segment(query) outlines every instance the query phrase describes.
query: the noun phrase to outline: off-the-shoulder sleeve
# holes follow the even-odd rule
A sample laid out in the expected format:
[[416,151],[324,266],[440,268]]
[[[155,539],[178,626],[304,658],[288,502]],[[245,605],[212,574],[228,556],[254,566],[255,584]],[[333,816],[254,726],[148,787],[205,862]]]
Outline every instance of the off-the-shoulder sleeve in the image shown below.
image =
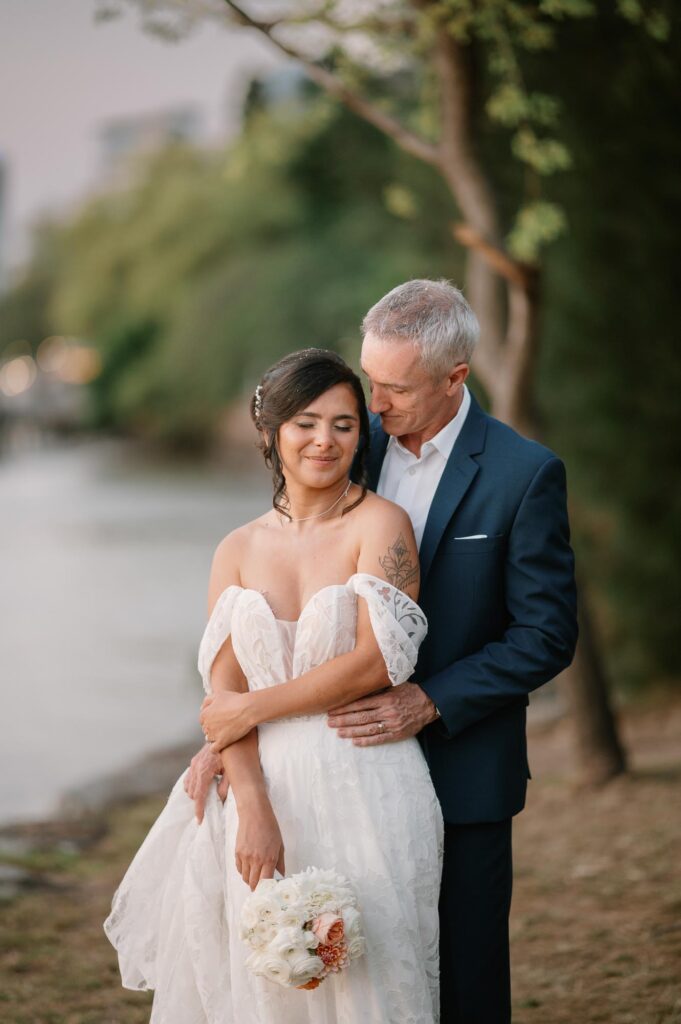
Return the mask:
[[417,659],[419,647],[427,632],[427,620],[421,608],[407,595],[382,579],[369,574],[359,573],[351,577],[348,584],[358,596],[366,600],[372,627],[385,662],[391,683],[395,685],[407,681],[413,673]]
[[242,588],[233,584],[222,592],[213,609],[199,646],[198,659],[198,669],[202,679],[205,692],[210,695],[212,691],[210,677],[212,665],[218,652],[230,634],[234,605],[237,598],[242,592]]

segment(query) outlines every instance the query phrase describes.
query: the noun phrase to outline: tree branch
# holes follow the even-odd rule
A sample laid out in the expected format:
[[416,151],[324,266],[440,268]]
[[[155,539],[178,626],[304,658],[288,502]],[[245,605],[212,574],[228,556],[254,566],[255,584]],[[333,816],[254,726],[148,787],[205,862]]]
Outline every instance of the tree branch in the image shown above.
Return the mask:
[[[434,64],[440,91],[440,168],[453,196],[471,231],[495,248],[499,235],[495,198],[474,150],[471,125],[471,69],[467,55],[445,26],[440,26],[437,30],[434,52]],[[488,380],[485,385],[492,398],[499,385],[499,367],[504,335],[505,311],[502,295],[502,282],[496,269],[477,247],[468,245],[470,254],[466,270],[466,286],[468,298],[479,318],[481,329],[478,363],[485,367]],[[413,0],[421,11],[427,10],[429,0]]]
[[262,22],[253,18],[232,0],[224,0],[235,16],[244,25],[252,28],[263,34],[283,53],[302,64],[310,78],[324,90],[366,121],[391,138],[405,151],[428,164],[440,167],[440,156],[438,148],[405,127],[402,123],[382,111],[366,99],[349,88],[334,74],[275,38],[268,23]]
[[494,196],[473,150],[470,120],[471,94],[470,69],[462,47],[450,34],[445,26],[437,30],[434,58],[440,88],[441,162],[443,173],[465,218],[485,238],[495,242],[499,234]]
[[469,225],[464,223],[453,224],[451,229],[454,237],[460,244],[480,254],[494,271],[510,283],[525,290],[531,287],[533,276],[532,269],[514,260],[500,248],[486,241],[481,234]]

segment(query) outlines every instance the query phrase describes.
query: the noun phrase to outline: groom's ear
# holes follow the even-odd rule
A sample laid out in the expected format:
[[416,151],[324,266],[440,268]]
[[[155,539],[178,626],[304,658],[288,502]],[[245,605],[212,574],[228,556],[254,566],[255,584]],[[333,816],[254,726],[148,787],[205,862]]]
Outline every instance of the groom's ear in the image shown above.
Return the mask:
[[453,367],[449,373],[447,379],[447,394],[451,396],[463,385],[470,372],[470,366],[466,363],[460,363]]

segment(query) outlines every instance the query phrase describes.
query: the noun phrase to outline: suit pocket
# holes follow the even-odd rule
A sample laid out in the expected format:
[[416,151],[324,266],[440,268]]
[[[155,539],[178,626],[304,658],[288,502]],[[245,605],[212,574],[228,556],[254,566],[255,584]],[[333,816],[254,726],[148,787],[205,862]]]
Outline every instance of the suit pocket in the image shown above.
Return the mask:
[[506,540],[506,535],[502,534],[498,534],[483,538],[471,539],[449,538],[445,544],[447,551],[459,555],[473,555],[492,550],[504,547]]

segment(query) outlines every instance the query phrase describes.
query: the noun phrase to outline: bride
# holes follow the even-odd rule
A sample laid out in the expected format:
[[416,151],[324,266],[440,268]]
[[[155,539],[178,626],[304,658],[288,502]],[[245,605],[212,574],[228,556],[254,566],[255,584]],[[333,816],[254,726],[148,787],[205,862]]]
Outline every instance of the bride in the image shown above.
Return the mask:
[[[418,604],[418,557],[411,524],[403,510],[349,480],[354,459],[362,482],[369,439],[368,417],[359,379],[335,353],[310,348],[283,358],[263,376],[250,407],[274,484],[273,509],[225,537],[216,550],[209,583],[209,620],[199,647],[199,667],[207,695],[202,712],[203,731],[219,750],[229,787],[213,785],[200,825],[180,778],[115,894],[105,930],[118,953],[124,987],[155,990],[151,1024],[434,1024],[438,1019],[438,898],[441,868],[442,816],[417,739],[360,747],[340,737],[326,723],[326,711],[411,676],[427,624]],[[260,879],[309,867],[330,868],[347,877],[356,891],[366,940],[366,954],[310,992],[285,988],[248,972],[238,924],[243,901]]]

